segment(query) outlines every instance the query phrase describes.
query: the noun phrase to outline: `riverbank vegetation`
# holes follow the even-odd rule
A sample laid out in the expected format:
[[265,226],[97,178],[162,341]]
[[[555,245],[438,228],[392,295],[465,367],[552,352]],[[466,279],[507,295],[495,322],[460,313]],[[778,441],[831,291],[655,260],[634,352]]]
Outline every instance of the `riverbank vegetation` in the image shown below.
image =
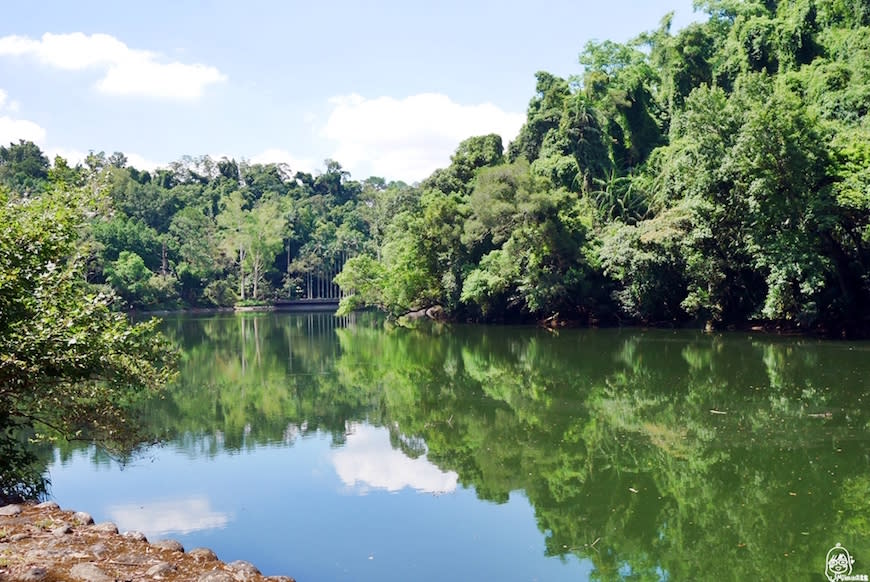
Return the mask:
[[172,355],[162,336],[155,333],[156,322],[133,324],[113,306],[113,298],[85,282],[86,256],[82,252],[81,233],[86,216],[90,211],[89,202],[75,194],[56,191],[31,199],[0,192],[0,385],[0,501],[43,494],[46,484],[41,471],[34,469],[32,451],[23,444],[36,437],[57,435],[71,439],[96,440],[121,452],[149,438],[129,413],[136,402],[147,398],[166,383],[171,374]]
[[672,34],[668,15],[658,28],[627,43],[589,42],[580,55],[583,73],[567,80],[540,71],[524,127],[505,152],[497,136],[474,137],[461,144],[448,168],[434,172],[389,224],[379,258],[367,255],[352,258],[338,282],[357,291],[344,306],[376,305],[394,313],[435,304],[464,317],[494,319],[526,316],[670,322],[697,320],[725,325],[759,320],[799,327],[867,324],[870,187],[870,130],[866,115],[870,101],[870,14],[864,2],[769,1],[696,1],[708,19]]
[[498,135],[473,136],[460,143],[449,164],[414,186],[375,177],[357,181],[332,159],[314,176],[282,165],[188,156],[152,173],[131,168],[122,154],[91,153],[83,164],[71,168],[61,157],[50,163],[36,145],[24,142],[0,148],[0,184],[31,199],[55,188],[85,191],[92,207],[81,245],[87,280],[127,309],[229,306],[242,302],[321,297],[336,281],[342,288],[342,313],[370,305],[395,316],[434,307],[453,319],[483,321],[552,320],[729,325],[757,322],[803,329],[862,331],[870,321],[870,124],[870,11],[861,0],[818,1],[709,0],[695,2],[703,18],[674,33],[667,15],[659,27],[625,43],[589,41],[580,54],[577,76],[565,79],[540,71],[522,130],[506,148]]

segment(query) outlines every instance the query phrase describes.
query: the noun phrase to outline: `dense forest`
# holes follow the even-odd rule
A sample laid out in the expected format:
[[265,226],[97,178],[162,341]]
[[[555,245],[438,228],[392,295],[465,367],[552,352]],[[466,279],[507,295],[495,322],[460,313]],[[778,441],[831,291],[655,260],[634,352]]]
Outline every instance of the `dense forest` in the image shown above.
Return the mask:
[[60,156],[52,164],[34,143],[23,142],[0,148],[0,186],[26,198],[52,195],[56,191],[74,190],[83,192],[89,206],[78,251],[87,257],[87,280],[116,294],[123,308],[150,309],[207,306],[231,306],[237,303],[322,294],[346,256],[367,252],[372,236],[370,201],[375,191],[408,189],[404,184],[389,185],[374,177],[362,183],[350,181],[339,164],[328,159],[325,170],[317,176],[296,172],[281,164],[259,165],[225,159],[215,161],[207,156],[183,158],[153,173],[130,167],[123,153],[90,153],[83,164],[72,167]]
[[697,0],[696,7],[706,18],[674,33],[667,15],[659,27],[626,43],[589,42],[580,54],[578,76],[565,79],[540,71],[522,131],[506,148],[497,135],[470,137],[459,145],[449,164],[414,186],[374,177],[357,182],[332,159],[314,176],[284,166],[186,157],[152,173],[130,168],[123,154],[94,153],[74,168],[59,157],[51,163],[32,142],[0,147],[0,183],[12,201],[73,189],[88,194],[89,207],[79,246],[89,282],[115,294],[118,307],[140,309],[210,306],[319,296],[335,282],[343,289],[342,311],[374,306],[394,316],[439,305],[450,318],[473,320],[560,320],[660,323],[705,322],[716,325],[770,322],[799,328],[864,329],[870,321],[870,91],[870,8],[864,0]]

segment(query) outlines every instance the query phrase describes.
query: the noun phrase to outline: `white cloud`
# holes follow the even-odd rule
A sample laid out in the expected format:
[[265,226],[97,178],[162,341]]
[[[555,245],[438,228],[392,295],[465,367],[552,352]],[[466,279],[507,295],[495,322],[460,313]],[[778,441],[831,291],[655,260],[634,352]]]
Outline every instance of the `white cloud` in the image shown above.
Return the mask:
[[[62,157],[70,166],[74,166],[78,164],[83,164],[89,152],[87,152],[73,148],[53,147],[48,147],[44,152],[52,164],[56,156]],[[166,163],[155,161],[135,153],[125,153],[127,160],[127,165],[141,171],[147,171],[152,172],[158,168],[167,167]]]
[[137,52],[149,58],[154,58],[152,54],[141,51],[132,51],[122,42],[109,35],[103,34],[86,35],[82,33],[62,34],[45,33],[39,41],[26,37],[13,35],[0,38],[0,55],[11,56],[33,56],[43,64],[67,70],[81,70],[92,67],[103,66],[122,60],[131,53]]
[[84,162],[85,159],[88,154],[85,152],[72,148],[51,148],[51,147],[44,151],[49,160],[53,163],[56,156],[64,158],[68,165],[73,166]]
[[427,460],[425,456],[412,459],[391,447],[388,432],[384,429],[361,425],[353,425],[344,447],[332,455],[333,465],[344,484],[351,487],[360,485],[394,492],[409,487],[421,492],[440,493],[447,493],[456,490],[458,475],[454,472],[444,472]]
[[[32,121],[12,118],[8,115],[0,115],[0,145],[6,145],[12,142],[17,142],[22,139],[28,141],[32,141],[38,144],[44,142],[46,134],[46,130],[36,123]],[[18,102],[8,100],[8,93],[4,90],[0,88],[0,113],[15,113],[18,109]]]
[[148,537],[165,535],[170,533],[187,534],[196,531],[224,528],[230,520],[230,515],[212,509],[208,498],[198,496],[183,499],[112,506],[108,508],[108,513],[120,530],[140,531]]
[[43,143],[46,136],[46,130],[36,123],[28,120],[14,119],[8,116],[0,116],[0,144],[4,145],[21,140],[31,141],[37,144]]
[[153,172],[155,169],[168,166],[165,163],[152,160],[135,153],[125,153],[129,166],[141,171],[146,171]]
[[287,164],[293,173],[299,171],[311,173],[318,166],[311,159],[305,158],[298,158],[286,150],[275,148],[271,148],[253,156],[250,160],[251,163],[258,164]]
[[105,94],[191,100],[201,96],[205,86],[224,81],[228,78],[215,67],[199,64],[188,64],[177,62],[166,62],[158,53],[130,48],[123,42],[110,35],[100,34],[87,35],[77,32],[68,34],[45,34],[38,40],[20,36],[8,36],[0,38],[0,56],[32,57],[42,64],[65,70],[97,69],[104,74],[96,83],[96,88]]
[[325,137],[338,143],[333,156],[358,176],[361,165],[371,174],[391,179],[414,181],[423,179],[436,169],[448,165],[450,156],[461,141],[472,136],[493,133],[501,135],[505,145],[516,136],[526,117],[521,113],[507,112],[490,103],[471,105],[457,104],[444,94],[426,93],[399,99],[388,97],[368,99],[356,94],[337,97],[330,100],[333,109],[322,132]]
[[19,102],[14,100],[10,101],[8,99],[8,93],[4,90],[0,88],[0,111],[4,111],[11,113],[15,113],[19,111],[20,106]]

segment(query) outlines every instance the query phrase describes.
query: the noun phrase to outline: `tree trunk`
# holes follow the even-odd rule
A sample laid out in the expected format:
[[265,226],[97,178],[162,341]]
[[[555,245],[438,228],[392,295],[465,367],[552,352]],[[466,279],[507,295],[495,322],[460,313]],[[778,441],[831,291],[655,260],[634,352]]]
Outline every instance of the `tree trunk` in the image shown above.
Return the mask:
[[256,254],[252,262],[252,274],[253,294],[253,298],[255,301],[258,297],[258,284],[260,277],[260,263]]
[[240,282],[240,297],[243,302],[245,300],[244,269],[243,265],[244,263],[244,250],[240,246],[239,252]]

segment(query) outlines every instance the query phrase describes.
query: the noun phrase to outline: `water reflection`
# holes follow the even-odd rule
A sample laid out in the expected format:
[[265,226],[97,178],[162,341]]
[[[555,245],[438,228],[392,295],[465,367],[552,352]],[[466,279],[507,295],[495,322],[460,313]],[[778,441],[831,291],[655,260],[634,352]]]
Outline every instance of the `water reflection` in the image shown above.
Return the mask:
[[231,520],[232,516],[213,509],[210,501],[205,495],[169,500],[160,500],[133,504],[111,505],[106,510],[121,531],[140,531],[150,538],[162,537],[171,534],[186,534],[196,531],[224,528]]
[[167,319],[166,329],[183,347],[184,371],[169,395],[143,412],[143,420],[191,457],[204,458],[271,447],[298,447],[301,440],[316,434],[329,434],[331,463],[344,485],[356,492],[411,489],[431,493],[455,492],[469,486],[481,500],[502,504],[521,491],[531,505],[546,555],[591,564],[590,580],[806,579],[823,575],[825,552],[839,541],[861,562],[870,563],[870,432],[868,343],[831,343],[738,334],[708,335],[690,332],[630,332],[615,330],[571,330],[558,333],[522,328],[443,327],[387,330],[363,321],[337,321],[327,315],[270,315]]
[[388,432],[358,423],[352,423],[345,445],[331,456],[336,471],[343,483],[359,494],[365,494],[371,488],[395,492],[408,487],[420,492],[444,494],[454,491],[457,485],[457,474],[452,471],[444,472],[427,460],[425,455],[412,459],[391,446]]

